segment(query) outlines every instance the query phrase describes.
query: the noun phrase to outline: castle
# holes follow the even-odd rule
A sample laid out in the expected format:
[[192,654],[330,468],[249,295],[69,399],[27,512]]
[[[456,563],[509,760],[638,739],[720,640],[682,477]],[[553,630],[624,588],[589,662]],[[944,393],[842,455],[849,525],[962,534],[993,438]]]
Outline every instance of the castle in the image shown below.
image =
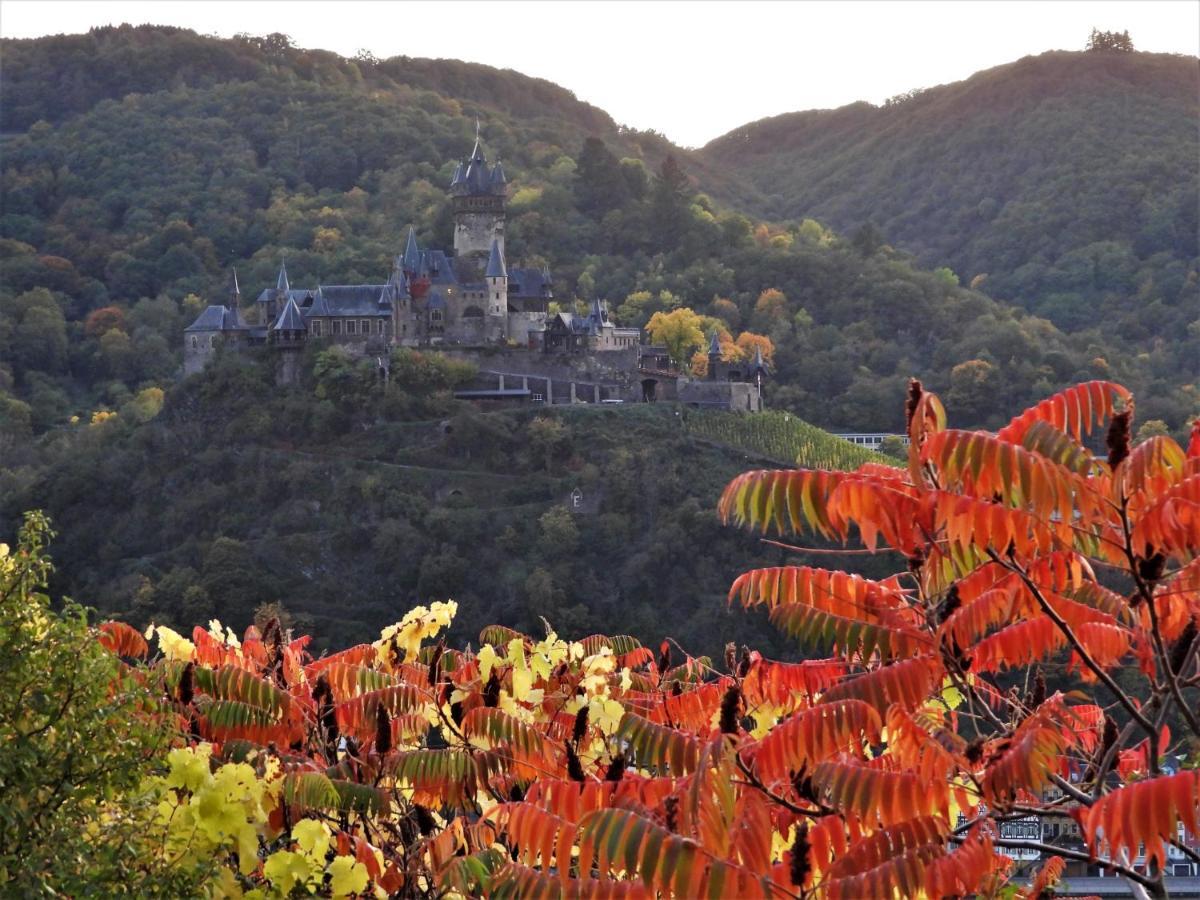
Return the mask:
[[549,267],[508,267],[505,255],[505,223],[508,182],[500,161],[489,167],[476,124],[476,142],[469,158],[458,162],[448,187],[454,218],[454,252],[421,247],[412,228],[386,279],[380,283],[292,288],[284,262],[280,267],[275,286],[261,291],[255,301],[257,322],[244,322],[236,270],[230,273],[226,303],[208,306],[184,331],[184,374],[201,371],[217,352],[264,346],[277,354],[280,383],[298,380],[301,351],[311,343],[340,346],[357,355],[375,357],[384,370],[389,364],[390,346],[435,347],[478,364],[478,389],[462,392],[474,399],[526,400],[530,402],[677,401],[693,406],[755,411],[762,409],[761,381],[767,370],[760,354],[748,368],[721,363],[719,344],[710,347],[708,377],[700,380],[679,373],[661,348],[643,345],[639,329],[617,327],[601,299],[593,300],[585,314],[549,310],[555,294]]
[[274,288],[264,289],[256,299],[258,323],[249,325],[240,318],[241,295],[235,272],[231,273],[226,304],[208,306],[184,332],[184,371],[189,374],[203,368],[218,348],[266,345],[281,351],[298,350],[311,340],[343,345],[362,354],[379,352],[389,345],[415,346],[448,345],[473,346],[498,345],[556,352],[590,353],[635,348],[640,342],[639,330],[616,327],[601,300],[594,301],[587,316],[549,312],[554,282],[548,268],[507,267],[505,255],[505,209],[509,184],[500,161],[489,167],[476,126],[476,142],[469,158],[458,163],[449,186],[455,223],[453,253],[420,247],[411,226],[403,251],[395,257],[388,277],[383,283],[352,285],[318,284],[315,288],[293,289],[283,263]]

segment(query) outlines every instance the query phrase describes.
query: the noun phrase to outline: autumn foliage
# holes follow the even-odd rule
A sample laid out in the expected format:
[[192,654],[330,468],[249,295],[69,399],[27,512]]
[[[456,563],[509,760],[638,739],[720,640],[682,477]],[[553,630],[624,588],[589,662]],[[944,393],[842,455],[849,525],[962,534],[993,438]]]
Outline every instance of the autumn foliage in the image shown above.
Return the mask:
[[[780,537],[812,534],[893,554],[897,573],[882,580],[801,565],[747,571],[730,588],[730,604],[762,608],[800,647],[794,659],[776,660],[730,645],[723,660],[689,657],[669,641],[651,649],[626,636],[528,636],[497,625],[483,630],[477,651],[450,648],[439,637],[456,611],[453,602],[415,609],[374,641],[319,658],[275,621],[237,637],[217,623],[186,636],[154,627],[155,657],[138,631],[110,622],[99,636],[159,693],[179,726],[164,823],[189,810],[209,852],[229,860],[225,889],[273,895],[299,887],[340,895],[547,897],[841,897],[997,895],[1011,874],[1004,846],[1035,846],[1053,853],[1029,891],[1053,884],[1067,858],[1096,860],[1155,894],[1160,876],[1131,866],[1140,849],[1160,864],[1180,822],[1196,834],[1200,779],[1195,766],[1200,597],[1200,425],[1186,450],[1163,436],[1129,447],[1132,398],[1119,384],[1091,382],[1060,393],[1022,414],[996,434],[949,430],[941,402],[914,382],[908,400],[910,456],[903,469],[868,463],[853,471],[750,471],[731,482],[719,503],[722,519]],[[1086,852],[1001,838],[997,821],[1052,808],[1080,824]],[[1048,691],[1039,668],[1060,662],[1091,684],[1088,693]],[[204,807],[193,799],[225,778],[230,799]],[[1178,774],[1163,773],[1164,755],[1188,750],[1194,755]],[[1179,737],[1164,726],[1171,717],[1185,725]]]

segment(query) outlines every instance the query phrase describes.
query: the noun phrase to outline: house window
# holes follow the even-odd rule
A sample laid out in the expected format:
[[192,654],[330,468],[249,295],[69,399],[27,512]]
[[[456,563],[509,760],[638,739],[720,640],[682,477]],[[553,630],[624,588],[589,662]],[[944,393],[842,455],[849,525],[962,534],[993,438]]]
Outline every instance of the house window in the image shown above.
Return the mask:
[[357,321],[351,319],[346,321],[346,334],[351,335],[357,334]]
[[313,321],[311,324],[311,332],[314,337],[321,337],[321,321]]
[[335,319],[332,323],[332,335],[340,335],[342,330],[342,321]]
[[433,310],[431,313],[431,320],[435,322],[441,322],[443,318],[443,313],[439,310]]
[[370,320],[361,320],[360,325],[360,332],[364,335],[370,335]]
[[193,349],[198,349],[198,340],[194,335],[191,339],[191,345]]
[[209,344],[210,348],[216,347],[215,346],[215,335],[210,335],[209,340]]

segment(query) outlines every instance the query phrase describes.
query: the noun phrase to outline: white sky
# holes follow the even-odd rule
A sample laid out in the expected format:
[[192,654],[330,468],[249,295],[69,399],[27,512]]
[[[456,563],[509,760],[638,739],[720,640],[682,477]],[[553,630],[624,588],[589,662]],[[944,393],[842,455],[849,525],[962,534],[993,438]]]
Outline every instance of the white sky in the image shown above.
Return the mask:
[[219,35],[284,31],[302,47],[318,47],[349,55],[366,48],[378,56],[450,57],[508,68],[553,81],[611,114],[621,124],[660,131],[684,146],[698,146],[741,124],[785,111],[840,106],[860,99],[876,103],[902,91],[960,80],[976,71],[1050,49],[1081,49],[1091,29],[1129,31],[1137,49],[1200,55],[1200,3],[1195,0],[975,0],[971,2],[759,2],[598,2],[477,2],[378,2],[315,0],[176,0],[172,2],[0,0],[0,34],[8,38],[82,32],[93,26],[126,22],[168,24]]

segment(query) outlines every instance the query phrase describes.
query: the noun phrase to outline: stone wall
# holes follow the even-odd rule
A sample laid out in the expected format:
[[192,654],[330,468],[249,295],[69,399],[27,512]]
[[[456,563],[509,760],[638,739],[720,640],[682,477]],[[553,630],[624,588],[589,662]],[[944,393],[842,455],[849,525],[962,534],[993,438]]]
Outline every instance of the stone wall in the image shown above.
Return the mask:
[[743,382],[731,382],[696,380],[680,378],[676,394],[680,403],[703,408],[716,408],[747,412],[761,412],[761,397],[756,384]]

